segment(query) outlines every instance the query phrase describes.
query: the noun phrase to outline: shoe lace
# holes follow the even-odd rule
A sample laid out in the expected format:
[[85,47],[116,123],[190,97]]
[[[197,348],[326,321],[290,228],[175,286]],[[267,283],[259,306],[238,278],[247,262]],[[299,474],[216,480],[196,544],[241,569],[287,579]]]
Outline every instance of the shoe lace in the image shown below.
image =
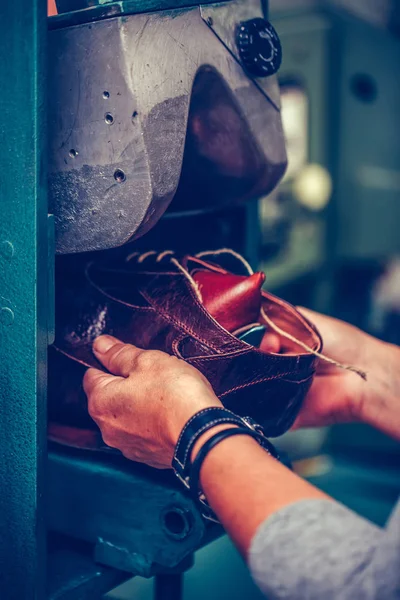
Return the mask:
[[199,288],[197,284],[189,272],[183,267],[175,256],[174,251],[170,250],[160,252],[154,251],[148,251],[144,253],[136,252],[132,253],[126,257],[125,262],[129,262],[134,259],[141,265],[146,259],[151,258],[155,259],[156,264],[160,262],[167,257],[169,257],[170,262],[175,265],[178,269],[186,278],[190,282],[191,286],[194,290],[199,301],[203,304],[203,299]]
[[[291,341],[305,350],[324,361],[337,367],[355,373],[365,381],[367,377],[366,372],[354,366],[341,363],[312,348],[307,344],[298,339],[278,326],[267,314],[263,307],[261,309],[261,315],[266,323],[271,327],[271,329],[281,336]],[[170,262],[174,264],[190,283],[196,294],[200,302],[203,303],[201,292],[196,282],[191,275],[188,270],[183,267],[175,256],[175,252],[171,250],[160,251],[153,250],[142,253],[138,252],[133,252],[126,257],[125,261],[129,262],[134,259],[140,264],[152,257],[157,264],[169,256]],[[249,275],[255,273],[249,263],[238,253],[231,249],[225,248],[219,250],[205,251],[196,254],[196,258],[203,258],[216,256],[220,256],[226,254],[233,256],[241,262],[246,269]]]

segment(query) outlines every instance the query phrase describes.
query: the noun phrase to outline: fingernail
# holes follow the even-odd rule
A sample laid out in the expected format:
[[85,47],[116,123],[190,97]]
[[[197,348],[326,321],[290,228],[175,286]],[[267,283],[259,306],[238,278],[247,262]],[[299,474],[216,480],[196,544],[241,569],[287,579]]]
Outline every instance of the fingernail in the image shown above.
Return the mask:
[[93,346],[94,351],[98,353],[103,354],[105,353],[111,348],[115,345],[116,341],[113,337],[107,335],[103,335],[95,339]]

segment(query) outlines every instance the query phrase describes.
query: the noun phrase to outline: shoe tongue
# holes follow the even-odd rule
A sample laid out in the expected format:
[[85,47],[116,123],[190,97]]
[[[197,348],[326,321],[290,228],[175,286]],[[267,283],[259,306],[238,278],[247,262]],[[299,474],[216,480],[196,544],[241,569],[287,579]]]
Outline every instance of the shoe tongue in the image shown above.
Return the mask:
[[264,273],[255,273],[249,276],[242,276],[229,273],[221,273],[202,270],[197,270],[192,276],[198,287],[205,307],[215,320],[228,331],[232,333],[245,326],[258,322],[260,313],[262,296],[261,291],[265,278]]

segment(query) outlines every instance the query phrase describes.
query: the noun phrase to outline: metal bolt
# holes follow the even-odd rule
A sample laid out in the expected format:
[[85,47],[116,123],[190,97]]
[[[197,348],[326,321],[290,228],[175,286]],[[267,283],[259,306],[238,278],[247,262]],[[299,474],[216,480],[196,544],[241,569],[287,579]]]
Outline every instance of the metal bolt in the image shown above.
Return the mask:
[[3,241],[1,244],[0,249],[2,256],[8,259],[10,259],[14,256],[15,250],[13,244],[9,241]]
[[4,325],[10,325],[13,323],[14,319],[14,313],[10,308],[6,307],[2,307],[0,310],[0,323]]

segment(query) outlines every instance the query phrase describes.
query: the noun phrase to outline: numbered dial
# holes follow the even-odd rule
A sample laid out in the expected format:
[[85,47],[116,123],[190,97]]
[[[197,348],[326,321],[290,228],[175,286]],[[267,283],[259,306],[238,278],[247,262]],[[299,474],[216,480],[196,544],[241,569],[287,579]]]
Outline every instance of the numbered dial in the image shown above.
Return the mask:
[[267,20],[260,18],[256,18],[240,24],[237,33],[237,44],[241,61],[246,69],[255,76],[264,77],[272,75],[276,73],[280,67],[282,59],[282,52],[280,40],[274,28]]

